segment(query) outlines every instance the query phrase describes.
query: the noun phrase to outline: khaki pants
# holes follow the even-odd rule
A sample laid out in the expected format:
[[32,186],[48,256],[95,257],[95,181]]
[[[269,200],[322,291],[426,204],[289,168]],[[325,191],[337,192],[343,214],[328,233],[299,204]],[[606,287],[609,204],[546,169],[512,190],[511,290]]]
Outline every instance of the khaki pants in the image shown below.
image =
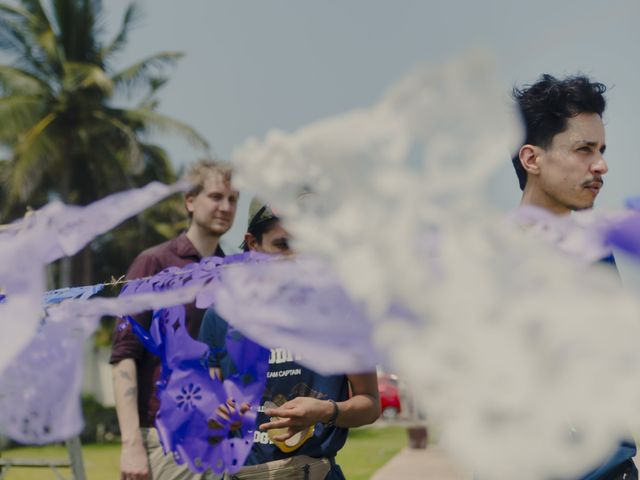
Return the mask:
[[165,455],[159,440],[158,434],[156,428],[141,428],[142,437],[148,457],[152,480],[214,480],[222,478],[215,475],[210,471],[203,473],[195,473],[190,470],[187,465],[177,465],[175,462],[171,453]]
[[240,471],[232,475],[226,474],[224,480],[324,480],[331,468],[331,464],[328,458],[315,458],[303,455],[297,455],[285,459],[272,461],[262,464],[243,467]]

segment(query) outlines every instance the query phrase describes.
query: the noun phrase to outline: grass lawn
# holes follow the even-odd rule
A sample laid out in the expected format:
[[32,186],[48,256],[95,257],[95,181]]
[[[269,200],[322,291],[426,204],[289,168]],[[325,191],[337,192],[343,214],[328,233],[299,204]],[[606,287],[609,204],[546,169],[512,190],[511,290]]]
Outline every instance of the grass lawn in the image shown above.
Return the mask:
[[341,467],[347,480],[364,480],[368,479],[408,443],[406,427],[393,427],[371,427],[354,429],[350,430],[348,441],[338,454],[336,460]]
[[[88,480],[117,480],[119,476],[119,456],[120,448],[119,444],[101,444],[97,445],[86,445],[82,446],[86,475]],[[68,459],[66,447],[62,446],[47,446],[43,447],[23,447],[2,451],[1,456],[5,458],[14,458],[18,459],[33,458],[39,459],[48,458],[63,460]],[[25,468],[11,467],[5,478],[9,480],[56,480],[57,478],[51,470],[42,468]],[[69,468],[59,468],[60,473],[67,479],[71,479],[71,472]]]
[[[351,429],[347,443],[336,459],[341,466],[348,480],[362,480],[369,479],[371,475],[407,444],[406,427],[393,427],[373,428]],[[118,444],[105,444],[101,445],[83,445],[83,456],[88,480],[113,480],[119,478],[119,454],[120,448]],[[68,458],[65,446],[48,446],[46,447],[30,447],[16,448],[0,452],[1,456],[5,458],[43,458],[64,459]],[[55,480],[56,476],[52,471],[40,468],[20,468],[12,467],[7,474],[6,480]],[[59,470],[67,479],[72,475],[67,467]]]

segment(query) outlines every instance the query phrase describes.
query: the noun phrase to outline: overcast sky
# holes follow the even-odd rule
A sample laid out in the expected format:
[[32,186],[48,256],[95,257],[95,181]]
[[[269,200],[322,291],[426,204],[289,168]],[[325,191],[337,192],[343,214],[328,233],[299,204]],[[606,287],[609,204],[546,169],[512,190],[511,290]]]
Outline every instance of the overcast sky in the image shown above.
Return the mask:
[[[321,118],[374,103],[387,87],[417,64],[437,64],[472,47],[484,47],[496,57],[500,80],[507,93],[513,85],[533,82],[542,72],[563,75],[580,71],[611,87],[605,121],[607,132],[607,159],[611,167],[597,205],[611,207],[620,206],[626,196],[640,193],[640,149],[636,144],[640,126],[640,63],[638,59],[640,4],[639,0],[575,1],[543,0],[524,2],[509,0],[476,1],[378,0],[337,1],[283,0],[245,1],[191,0],[143,0],[144,17],[131,37],[129,49],[121,56],[122,66],[159,50],[179,50],[187,54],[171,72],[171,80],[162,92],[160,110],[194,126],[211,144],[215,152],[224,159],[249,136],[263,137],[272,127],[290,131]],[[509,209],[519,201],[519,189],[507,157],[504,168],[497,176],[491,195],[500,208]],[[199,154],[186,143],[164,138],[157,141],[169,148],[177,165],[193,160]],[[104,1],[109,15],[109,28],[114,28],[127,2],[120,0]],[[246,194],[230,241],[235,244],[246,224]]]

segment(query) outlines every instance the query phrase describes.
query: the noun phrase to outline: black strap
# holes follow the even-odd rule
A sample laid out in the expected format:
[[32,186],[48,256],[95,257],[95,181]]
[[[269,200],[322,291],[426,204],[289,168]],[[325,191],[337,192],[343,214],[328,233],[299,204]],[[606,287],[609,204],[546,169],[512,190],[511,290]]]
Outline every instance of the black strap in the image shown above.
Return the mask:
[[260,208],[252,218],[249,223],[248,229],[250,232],[252,228],[256,226],[256,225],[261,222],[258,221],[266,209],[268,205],[265,205]]

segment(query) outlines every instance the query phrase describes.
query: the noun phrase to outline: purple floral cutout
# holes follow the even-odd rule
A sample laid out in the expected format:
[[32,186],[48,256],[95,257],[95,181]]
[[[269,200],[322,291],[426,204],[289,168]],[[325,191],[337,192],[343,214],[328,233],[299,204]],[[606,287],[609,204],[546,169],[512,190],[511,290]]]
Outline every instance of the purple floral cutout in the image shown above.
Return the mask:
[[[193,472],[203,472],[210,469],[218,475],[224,472],[235,473],[242,467],[252,447],[258,406],[265,387],[269,352],[247,338],[233,334],[233,328],[227,338],[227,350],[238,366],[238,372],[222,382],[210,376],[205,360],[209,353],[209,346],[190,337],[185,325],[185,310],[183,304],[154,312],[150,331],[146,330],[131,317],[126,318],[133,331],[146,348],[160,357],[162,368],[156,391],[161,404],[155,422],[165,453],[172,452],[177,464],[186,464]],[[166,269],[148,280],[129,283],[120,295],[151,291],[161,291],[193,284],[205,284],[218,281],[220,265],[246,260],[247,255],[239,255],[227,260],[213,257],[180,269],[174,268]],[[243,414],[235,407],[247,403],[251,408]]]

